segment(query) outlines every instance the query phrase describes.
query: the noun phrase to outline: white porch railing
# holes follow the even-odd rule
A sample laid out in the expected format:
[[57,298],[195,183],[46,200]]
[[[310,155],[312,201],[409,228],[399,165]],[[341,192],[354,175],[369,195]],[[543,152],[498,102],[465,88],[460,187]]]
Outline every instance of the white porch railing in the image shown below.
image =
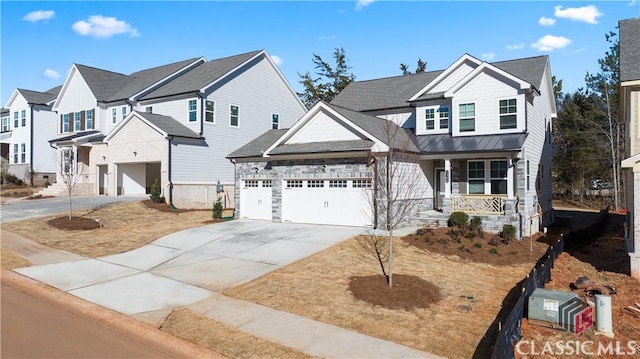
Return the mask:
[[469,214],[505,214],[505,204],[506,196],[486,195],[458,195],[460,196],[451,197],[451,206],[452,212],[459,211]]

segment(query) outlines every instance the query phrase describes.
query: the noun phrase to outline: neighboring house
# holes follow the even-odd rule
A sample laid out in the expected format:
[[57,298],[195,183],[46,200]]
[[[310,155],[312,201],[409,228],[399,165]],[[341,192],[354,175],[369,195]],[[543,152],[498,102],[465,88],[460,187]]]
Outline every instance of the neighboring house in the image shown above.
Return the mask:
[[254,52],[208,61],[203,58],[196,58],[140,71],[127,75],[76,64],[72,66],[53,108],[58,114],[58,136],[49,141],[60,151],[61,168],[77,169],[77,182],[74,191],[79,194],[131,195],[149,193],[151,186],[157,179],[168,202],[178,207],[210,208],[220,193],[227,206],[232,206],[234,169],[224,155],[268,129],[291,125],[304,113],[305,107],[265,51]]
[[9,150],[11,135],[10,117],[9,110],[4,107],[0,109],[0,118],[1,122],[0,133],[0,156],[2,159],[3,167],[2,165],[3,172],[5,169],[5,163],[8,170]]
[[[499,231],[505,223],[515,225],[520,238],[551,224],[554,220],[551,199],[551,123],[556,114],[549,59],[545,56],[490,63],[465,55],[445,70],[351,83],[330,104],[318,103],[288,131],[270,131],[227,156],[236,162],[236,202],[237,216],[285,221],[381,227],[380,208],[367,204],[379,194],[363,195],[363,188],[375,191],[376,163],[380,164],[391,148],[408,154],[405,166],[410,173],[418,166],[423,180],[419,190],[405,195],[405,199],[417,201],[418,212],[415,216],[446,218],[455,210],[482,217],[485,229]],[[404,128],[404,133],[394,130],[389,121]],[[319,206],[310,205],[309,199],[316,195]],[[404,136],[411,138],[411,144],[407,146]]]
[[55,152],[47,141],[57,133],[57,116],[52,110],[52,105],[59,93],[60,85],[44,92],[40,92],[23,89],[15,89],[5,106],[7,113],[2,115],[2,150],[3,156],[7,150],[9,163],[8,171],[25,182],[42,186],[46,182],[56,182],[56,161]]
[[627,124],[625,158],[622,162],[623,174],[623,182],[625,186],[627,215],[627,229],[626,233],[627,249],[630,256],[631,275],[640,280],[640,215],[638,211],[640,207],[640,18],[622,20],[619,22],[620,70],[620,118]]

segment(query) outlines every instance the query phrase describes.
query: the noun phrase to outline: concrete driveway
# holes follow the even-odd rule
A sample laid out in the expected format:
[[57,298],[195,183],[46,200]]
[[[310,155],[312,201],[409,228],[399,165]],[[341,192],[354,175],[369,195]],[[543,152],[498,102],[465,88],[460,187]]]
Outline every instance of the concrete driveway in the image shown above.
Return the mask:
[[[59,213],[68,212],[69,204],[69,198],[65,196],[59,197],[36,199],[10,199],[0,206],[0,219],[3,223],[45,216]],[[114,203],[135,201],[139,201],[150,198],[146,195],[139,195],[135,196],[76,196],[72,197],[72,210],[84,210]]]
[[126,253],[93,259],[17,269],[17,272],[90,301],[125,314],[132,315],[164,310],[196,302],[208,298],[216,292],[242,284],[364,232],[366,228],[302,224],[276,223],[268,221],[246,220],[235,220],[181,231],[161,238],[148,245]]

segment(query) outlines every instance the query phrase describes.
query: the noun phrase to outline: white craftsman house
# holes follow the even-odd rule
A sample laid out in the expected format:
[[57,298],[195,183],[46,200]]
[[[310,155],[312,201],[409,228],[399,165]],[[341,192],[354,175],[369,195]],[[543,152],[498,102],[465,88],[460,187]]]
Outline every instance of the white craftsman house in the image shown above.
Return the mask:
[[33,91],[24,89],[15,89],[5,105],[5,112],[2,117],[2,134],[0,138],[3,148],[3,153],[7,154],[9,172],[27,183],[41,185],[46,182],[53,183],[56,179],[56,160],[55,151],[50,147],[48,140],[57,134],[57,116],[52,110],[52,105],[58,94],[60,87],[56,87],[44,92]]
[[627,242],[627,250],[630,256],[630,270],[632,277],[640,279],[640,214],[638,210],[640,206],[640,18],[622,20],[619,22],[620,40],[620,117],[627,125],[626,142],[626,158],[622,161],[623,175],[623,180],[625,187],[627,215],[625,238]]
[[[379,193],[361,194],[367,190],[375,192],[380,167],[390,152],[403,153],[404,172],[415,173],[419,167],[422,182],[411,184],[411,190],[403,194],[401,199],[415,201],[417,210],[405,222],[413,222],[422,217],[447,218],[454,211],[464,211],[470,215],[482,217],[485,229],[499,231],[505,223],[515,225],[521,238],[553,222],[551,195],[551,123],[556,114],[549,59],[543,56],[491,63],[484,62],[465,54],[445,70],[352,83],[329,104],[318,103],[289,130],[269,131],[227,156],[236,164],[236,216],[283,221],[381,227],[380,206],[375,204]],[[404,131],[399,131],[388,123],[400,126]]]
[[262,50],[209,61],[201,57],[144,70],[126,75],[76,64],[72,66],[53,108],[58,114],[58,136],[50,141],[58,150],[63,169],[77,168],[76,194],[134,195],[149,193],[151,185],[157,180],[168,203],[185,208],[210,208],[218,196],[224,199],[224,206],[232,207],[234,176],[234,168],[225,157],[230,151],[269,129],[292,125],[304,112],[305,108],[267,53]]

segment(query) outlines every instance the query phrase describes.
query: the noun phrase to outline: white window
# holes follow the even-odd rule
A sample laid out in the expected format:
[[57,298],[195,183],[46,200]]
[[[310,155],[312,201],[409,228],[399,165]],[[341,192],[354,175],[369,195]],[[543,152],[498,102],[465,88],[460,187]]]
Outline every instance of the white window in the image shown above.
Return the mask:
[[22,110],[21,113],[21,123],[23,124],[21,124],[24,128],[26,125],[26,110]]
[[121,118],[123,121],[126,117],[127,113],[127,106],[122,106],[121,109]]
[[117,110],[118,109],[114,108],[112,110],[112,124],[115,124],[117,121]]
[[189,122],[193,122],[197,121],[197,100],[189,100],[188,103],[188,120]]
[[26,144],[24,143],[23,142],[20,146],[20,151],[21,163],[26,163]]
[[254,188],[258,187],[259,181],[257,180],[246,180],[245,183],[245,188]]
[[516,99],[509,99],[507,100],[500,100],[499,103],[500,125],[500,129],[513,129],[517,128],[517,115],[516,117],[517,110]]
[[8,132],[10,129],[10,117],[2,117],[2,127],[1,131],[4,132]]
[[426,129],[429,130],[433,130],[435,127],[435,109],[431,108],[425,110]]
[[80,112],[76,112],[75,114],[74,112],[74,131],[80,131],[81,129],[81,114]]
[[309,180],[307,183],[307,187],[310,188],[323,188],[324,186],[324,180]]
[[466,104],[459,104],[459,116],[460,132],[464,132],[475,131],[475,103],[468,103]]
[[19,126],[19,122],[18,113],[16,110],[14,113],[14,128],[18,128]]
[[263,180],[262,185],[263,187],[268,188],[272,187],[272,180]]
[[63,114],[62,128],[62,132],[65,133],[69,132],[70,128],[70,121],[69,114]]
[[347,186],[347,181],[345,180],[330,180],[329,183],[329,188],[346,188]]
[[485,192],[484,188],[485,176],[485,165],[484,161],[468,161],[468,194],[484,194]]
[[214,114],[215,116],[214,109],[214,105],[215,107],[214,101],[208,100],[205,103],[205,121],[215,123],[215,119]]
[[152,113],[152,106],[149,106],[145,107],[145,112],[148,113]]
[[13,163],[19,163],[18,160],[19,153],[18,150],[19,146],[18,144],[14,144],[13,147]]
[[62,164],[63,162],[63,172],[66,174],[71,174],[72,172],[73,158],[73,151],[71,150],[63,150],[62,155],[63,159]]
[[230,126],[237,127],[239,126],[239,107],[237,106],[231,105],[230,108]]
[[491,189],[491,194],[507,194],[507,174],[508,162],[505,160],[494,160],[490,162]]
[[302,188],[303,186],[303,181],[299,180],[287,180],[286,183],[286,188]]
[[449,108],[447,107],[440,107],[438,112],[439,114],[439,123],[440,129],[448,129],[449,125]]
[[277,114],[272,114],[272,129],[279,129],[279,115]]
[[93,129],[93,114],[94,110],[87,110],[85,114],[86,122],[86,129]]
[[372,183],[371,179],[363,179],[361,180],[353,180],[352,185],[353,188],[372,188]]

